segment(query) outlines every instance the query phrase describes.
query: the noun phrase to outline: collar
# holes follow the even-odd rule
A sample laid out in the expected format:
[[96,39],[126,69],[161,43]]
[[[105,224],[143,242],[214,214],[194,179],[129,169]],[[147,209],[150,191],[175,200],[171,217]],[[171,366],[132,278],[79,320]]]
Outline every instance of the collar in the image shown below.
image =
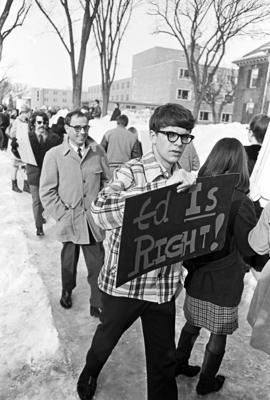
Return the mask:
[[82,154],[84,154],[86,146],[85,147],[85,142],[83,145],[79,146],[77,146],[70,142],[72,141],[68,140],[70,148],[71,147],[75,152],[77,152],[79,147],[81,150]]
[[[152,182],[156,180],[160,176],[164,178],[168,179],[170,176],[166,169],[165,168],[160,162],[156,160],[155,156],[152,150],[151,150],[144,155],[143,155],[141,160],[143,165],[144,165],[145,175],[148,182]],[[173,170],[178,169],[182,169],[178,161],[173,167]]]
[[[71,144],[69,140],[68,135],[63,135],[65,136],[62,144],[63,150],[63,154],[66,155],[73,149],[77,152],[78,147]],[[83,150],[82,148],[83,153],[84,151],[86,152],[90,150],[91,149],[94,153],[95,151],[96,153],[98,144],[90,137],[87,137],[86,141],[85,142]],[[80,146],[81,148],[83,147],[81,146]]]

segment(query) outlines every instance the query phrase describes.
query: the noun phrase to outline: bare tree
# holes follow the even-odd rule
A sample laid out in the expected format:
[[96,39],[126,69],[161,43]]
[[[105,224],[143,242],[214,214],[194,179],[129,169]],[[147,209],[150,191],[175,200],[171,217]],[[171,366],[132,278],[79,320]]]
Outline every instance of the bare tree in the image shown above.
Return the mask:
[[102,112],[105,116],[107,112],[111,86],[114,80],[115,76],[120,45],[129,23],[135,6],[139,5],[140,1],[130,0],[101,0],[98,13],[94,22],[94,34],[100,60],[102,84],[102,95],[103,99]]
[[[11,32],[16,28],[23,24],[31,6],[30,1],[26,0],[21,0],[20,2],[12,0],[6,0],[2,13],[0,16],[0,62],[2,58],[3,46],[4,41]],[[11,11],[13,11],[14,18],[9,18]]]
[[225,105],[233,102],[235,97],[235,92],[237,80],[237,71],[232,69],[229,74],[227,69],[220,69],[216,74],[213,79],[213,80],[206,89],[205,95],[203,101],[210,105],[212,113],[213,121],[215,123],[221,122],[221,116]]
[[194,107],[193,111],[195,118],[197,118],[201,103],[205,96],[206,90],[213,80],[213,78],[224,56],[228,42],[237,35],[245,33],[247,28],[264,20],[269,14],[269,2],[266,0],[159,0],[152,0],[150,14],[158,17],[158,25],[155,33],[162,33],[167,34],[175,38],[184,52],[188,69],[193,86],[194,92]]
[[[68,54],[70,61],[72,77],[73,93],[73,108],[79,108],[81,104],[81,99],[83,76],[86,54],[86,49],[94,19],[96,18],[97,12],[101,0],[72,0],[69,4],[69,0],[55,0],[51,1],[45,0],[35,0],[38,7],[53,28]],[[76,50],[76,41],[77,33],[80,29],[80,38],[78,48],[78,57]],[[64,27],[62,20],[66,21]]]

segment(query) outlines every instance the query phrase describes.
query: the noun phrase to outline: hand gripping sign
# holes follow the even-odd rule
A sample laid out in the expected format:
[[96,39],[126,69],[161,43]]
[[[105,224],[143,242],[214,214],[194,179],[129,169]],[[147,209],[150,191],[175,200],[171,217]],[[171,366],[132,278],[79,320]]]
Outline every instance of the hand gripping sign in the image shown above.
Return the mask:
[[198,178],[195,186],[184,192],[176,193],[177,184],[169,186],[126,199],[121,239],[116,286],[119,286],[131,280],[152,270],[201,255],[220,250],[224,245],[227,222],[234,188],[238,179],[238,174],[226,174],[213,177]]

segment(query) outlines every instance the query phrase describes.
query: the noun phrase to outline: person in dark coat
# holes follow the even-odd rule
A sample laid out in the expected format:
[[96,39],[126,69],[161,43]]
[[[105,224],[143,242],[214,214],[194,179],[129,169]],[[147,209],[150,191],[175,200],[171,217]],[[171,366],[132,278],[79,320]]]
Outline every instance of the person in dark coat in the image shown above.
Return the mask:
[[93,110],[92,114],[93,118],[100,118],[101,116],[101,110],[100,103],[98,99],[96,99],[94,103]]
[[252,144],[244,147],[248,157],[248,164],[249,174],[251,175],[255,164],[264,139],[265,135],[270,119],[267,115],[263,114],[258,114],[253,117],[250,122],[248,130],[249,134],[249,140]]
[[7,108],[4,104],[3,106],[0,106],[0,150],[7,150],[9,137],[7,136],[6,131],[6,130],[10,124],[10,117],[8,111],[7,113]]
[[112,121],[116,121],[119,116],[121,115],[121,111],[119,107],[119,103],[115,103],[115,109],[114,109],[110,119]]
[[206,328],[210,333],[210,337],[206,346],[199,381],[196,387],[197,394],[203,395],[220,390],[226,377],[217,374],[225,352],[227,334],[233,333],[238,327],[238,307],[244,287],[243,281],[245,273],[244,262],[241,256],[254,254],[248,242],[248,233],[256,225],[256,217],[253,203],[247,195],[249,188],[249,178],[246,153],[241,143],[236,138],[225,138],[218,141],[210,153],[206,161],[199,171],[198,176],[214,176],[226,173],[239,173],[239,179],[234,192],[226,231],[224,247],[218,251],[194,258],[184,263],[188,273],[185,281],[186,295],[184,305],[184,313],[187,321],[181,331],[176,353],[177,362],[176,367],[176,375],[183,374],[191,377],[197,375],[200,370],[200,366],[193,366],[188,363],[193,346],[202,328]]
[[62,144],[63,141],[64,135],[66,133],[65,126],[65,121],[64,117],[60,116],[57,120],[56,124],[53,124],[51,128],[51,131],[56,134],[59,138]]
[[[32,197],[32,204],[37,236],[44,236],[43,226],[44,220],[42,215],[43,209],[40,199],[39,192],[40,177],[44,156],[49,149],[60,144],[61,141],[57,135],[49,131],[48,127],[49,121],[47,114],[41,111],[37,111],[32,115],[30,119],[29,140],[37,165],[26,164],[26,172],[30,190]],[[18,153],[20,150],[18,146]]]

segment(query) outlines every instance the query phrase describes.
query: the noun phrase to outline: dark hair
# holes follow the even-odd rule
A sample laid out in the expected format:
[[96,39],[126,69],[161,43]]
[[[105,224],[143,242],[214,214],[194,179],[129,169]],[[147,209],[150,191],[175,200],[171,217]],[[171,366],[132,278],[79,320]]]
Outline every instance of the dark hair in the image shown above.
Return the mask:
[[100,101],[97,99],[95,99],[95,103],[96,101],[99,105]]
[[132,126],[127,129],[134,134],[137,134],[138,133],[136,128]]
[[116,121],[117,121],[117,125],[120,125],[125,127],[127,126],[129,121],[127,116],[124,114],[123,114],[119,116]]
[[216,143],[198,173],[198,176],[213,176],[221,174],[230,173],[240,173],[238,184],[237,182],[236,188],[245,192],[248,192],[249,188],[249,176],[246,151],[240,141],[235,138],[223,138]]
[[191,111],[179,104],[173,103],[167,103],[167,104],[157,107],[154,112],[150,118],[149,125],[150,130],[157,132],[162,128],[169,126],[175,126],[180,127],[186,129],[191,132],[194,127],[195,121]]
[[259,115],[255,115],[251,120],[249,125],[250,129],[251,130],[253,135],[259,144],[262,144],[270,119],[267,115],[263,114],[257,114]]
[[45,112],[41,111],[37,111],[33,113],[30,118],[30,128],[32,129],[34,126],[36,121],[36,117],[38,116],[42,117],[44,122],[47,124],[49,123],[49,119],[47,114]]
[[88,119],[86,115],[82,112],[79,110],[75,110],[70,112],[66,115],[65,120],[65,124],[69,125],[71,120],[73,116],[82,117],[86,118],[87,119]]

